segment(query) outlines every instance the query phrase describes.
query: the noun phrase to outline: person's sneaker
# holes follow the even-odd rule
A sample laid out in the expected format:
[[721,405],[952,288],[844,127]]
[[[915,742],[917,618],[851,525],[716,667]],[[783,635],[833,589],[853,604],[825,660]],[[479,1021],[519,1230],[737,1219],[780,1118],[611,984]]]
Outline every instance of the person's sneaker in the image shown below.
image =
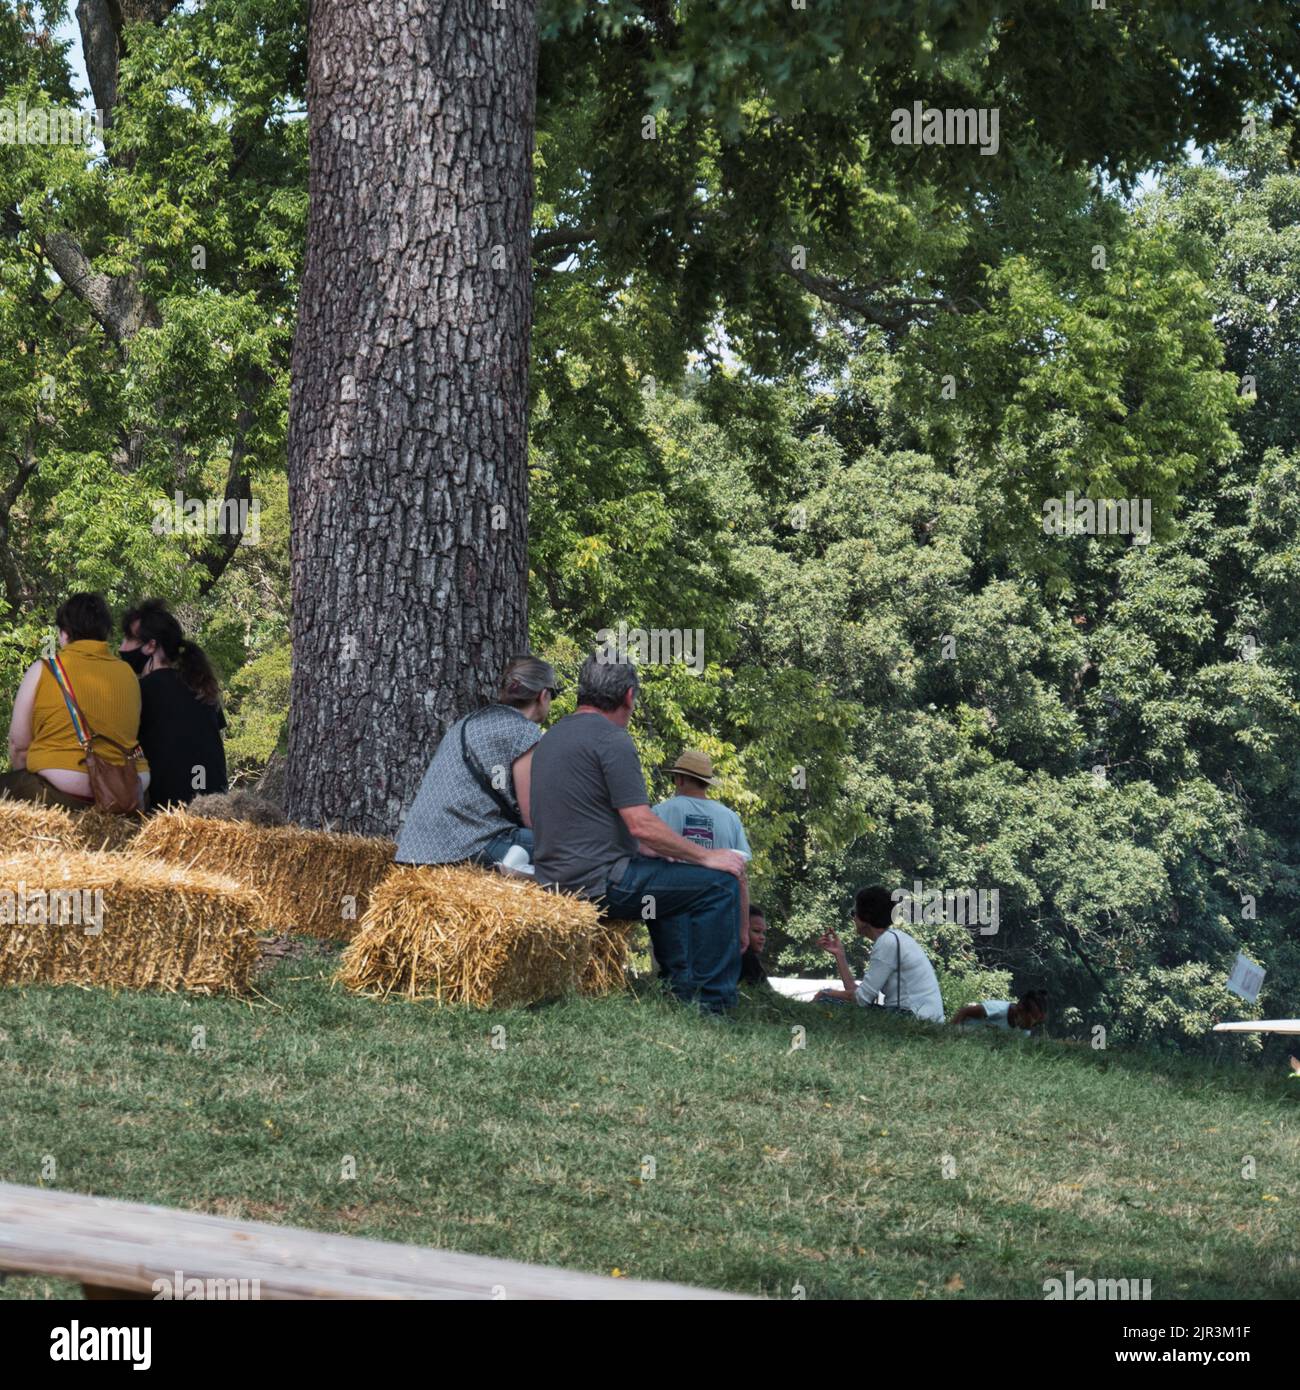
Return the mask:
[[510,865],[503,861],[497,861],[494,866],[498,872],[507,877],[520,877],[532,879],[535,877],[535,866],[530,863],[523,865]]

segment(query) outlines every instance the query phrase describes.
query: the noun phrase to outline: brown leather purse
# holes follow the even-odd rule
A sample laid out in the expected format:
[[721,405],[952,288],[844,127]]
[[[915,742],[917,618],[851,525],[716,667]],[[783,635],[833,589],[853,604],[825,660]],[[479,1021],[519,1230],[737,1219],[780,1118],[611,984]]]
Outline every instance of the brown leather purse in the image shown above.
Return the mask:
[[[86,721],[58,656],[48,659],[49,668],[64,697],[72,721],[74,733],[83,750],[86,769],[95,806],[113,814],[125,815],[134,814],[140,810],[141,784],[137,766],[138,746],[130,750],[109,736],[94,732]],[[109,743],[123,754],[124,762],[120,765],[102,758],[94,752],[93,746],[97,739]]]

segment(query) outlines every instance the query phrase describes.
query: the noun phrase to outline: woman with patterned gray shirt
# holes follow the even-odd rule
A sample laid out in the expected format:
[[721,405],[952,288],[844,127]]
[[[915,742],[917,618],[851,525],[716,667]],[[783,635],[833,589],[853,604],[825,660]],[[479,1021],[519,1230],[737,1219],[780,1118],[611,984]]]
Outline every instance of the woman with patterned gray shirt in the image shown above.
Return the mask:
[[445,732],[398,834],[396,862],[406,864],[446,864],[468,862],[489,865],[502,861],[512,846],[520,846],[532,857],[530,782],[532,753],[559,685],[553,667],[533,657],[512,658],[503,674],[497,702],[460,719]]

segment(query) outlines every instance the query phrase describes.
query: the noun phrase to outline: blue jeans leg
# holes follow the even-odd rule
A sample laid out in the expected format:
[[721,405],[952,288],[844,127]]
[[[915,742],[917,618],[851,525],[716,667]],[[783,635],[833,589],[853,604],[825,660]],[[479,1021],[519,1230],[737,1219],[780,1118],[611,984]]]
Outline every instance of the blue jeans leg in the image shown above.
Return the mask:
[[[736,1006],[740,964],[739,927],[739,882],[734,876],[716,870],[634,855],[621,882],[609,885],[605,897],[606,910],[611,916],[633,920],[646,919],[660,968],[674,996],[714,1012]],[[652,915],[646,916],[647,899],[652,905]]]
[[489,866],[494,865],[504,859],[506,853],[513,845],[519,845],[526,849],[531,860],[533,849],[534,837],[531,828],[521,827],[495,837],[471,862]]

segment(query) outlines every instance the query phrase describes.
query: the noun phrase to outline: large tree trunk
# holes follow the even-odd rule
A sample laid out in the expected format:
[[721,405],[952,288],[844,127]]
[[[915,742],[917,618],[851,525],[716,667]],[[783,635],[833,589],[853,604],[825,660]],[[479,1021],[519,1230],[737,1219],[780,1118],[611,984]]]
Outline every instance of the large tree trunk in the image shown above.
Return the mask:
[[301,824],[392,834],[445,727],[491,691],[507,657],[527,647],[527,370],[531,317],[530,234],[537,41],[535,0],[421,0],[311,0],[309,53],[310,215],[293,362],[288,452],[292,530],[293,654],[287,809]]

